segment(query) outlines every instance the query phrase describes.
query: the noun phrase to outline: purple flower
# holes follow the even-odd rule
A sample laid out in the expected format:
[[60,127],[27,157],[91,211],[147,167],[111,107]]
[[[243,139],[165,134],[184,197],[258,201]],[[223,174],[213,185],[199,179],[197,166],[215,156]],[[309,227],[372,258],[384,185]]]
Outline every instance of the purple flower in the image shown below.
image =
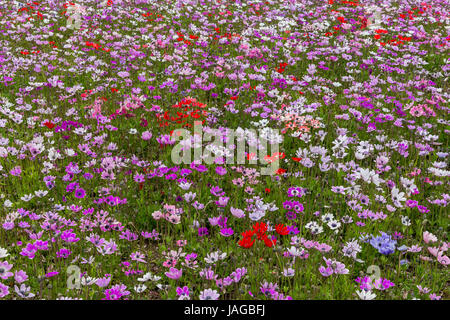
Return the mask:
[[56,251],[56,256],[59,258],[64,258],[64,259],[68,258],[71,253],[71,251],[65,248],[61,248],[57,253]]
[[188,297],[190,293],[189,290],[190,289],[186,286],[182,287],[184,288],[178,287],[177,287],[176,291],[177,295],[181,297],[182,296],[186,296]]
[[74,243],[79,241],[81,239],[76,237],[78,236],[72,231],[74,230],[70,229],[69,230],[65,230],[61,235],[61,239],[66,242],[70,243]]
[[202,227],[198,229],[198,236],[202,237],[208,235],[209,233],[207,228],[206,227]]
[[234,232],[232,228],[223,228],[220,230],[220,234],[226,237],[228,237],[234,234]]
[[86,193],[84,189],[80,188],[79,188],[75,190],[75,197],[79,199],[81,199],[85,197]]
[[304,194],[304,192],[302,188],[298,187],[292,187],[288,189],[288,196],[291,197],[302,197]]
[[0,284],[0,298],[2,298],[8,295],[9,293],[9,287],[1,283]]
[[176,280],[180,278],[182,275],[182,269],[179,269],[179,270],[173,267],[171,267],[169,271],[170,272],[165,272],[165,274],[168,278]]
[[131,293],[125,289],[127,288],[125,285],[121,284],[117,285],[116,285],[111,288],[104,291],[105,296],[106,297],[101,300],[118,300],[122,298],[124,296],[126,296],[130,294]]
[[330,267],[325,268],[324,266],[320,266],[319,271],[322,275],[322,276],[327,277],[333,274],[333,269]]
[[217,167],[215,171],[218,175],[222,176],[226,174],[227,172],[226,168],[220,166],[218,167]]
[[225,195],[225,191],[224,193],[223,191],[219,186],[215,186],[210,189],[211,194],[217,197]]

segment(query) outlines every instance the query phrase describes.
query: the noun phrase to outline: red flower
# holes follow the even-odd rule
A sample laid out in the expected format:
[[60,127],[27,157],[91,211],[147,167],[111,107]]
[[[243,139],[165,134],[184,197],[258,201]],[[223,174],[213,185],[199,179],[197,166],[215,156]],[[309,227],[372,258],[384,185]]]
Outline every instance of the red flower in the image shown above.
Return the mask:
[[286,170],[282,168],[279,168],[276,172],[276,174],[280,175],[286,172]]
[[276,239],[274,239],[272,240],[267,237],[267,234],[266,236],[265,234],[263,239],[266,246],[270,248],[271,247],[276,243]]
[[248,230],[246,231],[242,233],[241,233],[244,238],[251,238],[254,234],[255,232],[252,230]]
[[239,246],[246,248],[248,248],[252,247],[255,241],[256,240],[252,240],[251,237],[245,237],[238,242]]
[[279,224],[275,226],[275,229],[277,233],[281,235],[285,235],[289,234],[289,229],[288,231],[287,227],[282,224]]
[[265,192],[268,193],[272,192],[271,191],[271,189],[269,188],[265,188]]
[[251,153],[247,154],[247,160],[249,160],[249,161],[255,158],[256,154],[254,153]]
[[53,129],[56,125],[51,122],[52,121],[47,121],[43,124],[49,129]]
[[257,236],[258,240],[262,240],[265,235],[266,230],[267,232],[267,225],[265,223],[261,222],[262,223],[257,222],[253,227],[254,232],[258,235]]
[[299,158],[293,157],[292,159],[297,162],[301,161],[302,159],[303,158]]

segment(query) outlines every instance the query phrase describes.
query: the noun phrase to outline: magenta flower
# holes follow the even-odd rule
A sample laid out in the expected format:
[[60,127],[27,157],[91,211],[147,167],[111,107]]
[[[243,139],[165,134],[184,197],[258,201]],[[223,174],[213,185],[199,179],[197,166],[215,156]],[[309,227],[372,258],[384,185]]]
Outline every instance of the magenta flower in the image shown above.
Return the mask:
[[220,234],[226,237],[232,236],[234,233],[233,229],[231,228],[223,228],[220,230]]
[[65,248],[61,248],[57,253],[56,251],[56,256],[59,258],[63,258],[65,259],[69,257],[71,253],[71,251]]
[[218,175],[222,176],[226,174],[227,172],[226,168],[220,166],[216,168],[215,171]]
[[120,285],[116,285],[111,288],[104,291],[105,296],[106,297],[101,300],[120,300],[121,298],[130,294],[131,293],[125,289],[127,288],[125,285],[121,284]]
[[28,243],[26,247],[21,250],[20,255],[28,257],[30,259],[34,259],[36,253],[38,249],[37,249],[36,245],[29,243]]
[[69,230],[65,230],[61,235],[61,239],[66,242],[71,243],[77,242],[81,239],[76,237],[78,236],[72,231],[74,230],[70,229]]
[[85,197],[86,193],[84,189],[80,188],[79,188],[75,190],[75,197],[79,199],[81,199]]
[[2,298],[8,295],[9,293],[9,287],[1,283],[0,284],[0,298]]
[[45,275],[46,278],[50,278],[55,276],[59,274],[59,272],[57,271],[53,271],[55,272],[50,272],[46,274]]

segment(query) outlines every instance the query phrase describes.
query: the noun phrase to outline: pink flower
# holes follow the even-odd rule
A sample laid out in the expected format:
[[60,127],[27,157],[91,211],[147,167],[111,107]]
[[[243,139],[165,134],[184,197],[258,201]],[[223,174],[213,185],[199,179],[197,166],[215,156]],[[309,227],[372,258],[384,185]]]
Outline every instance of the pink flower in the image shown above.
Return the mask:
[[169,272],[166,272],[165,274],[168,278],[176,280],[179,279],[182,275],[182,269],[179,269],[179,270],[173,267],[171,267]]
[[111,280],[111,277],[109,275],[105,275],[105,277],[103,278],[99,278],[96,282],[97,286],[99,286],[101,288],[108,286]]
[[156,220],[158,220],[162,218],[163,216],[163,215],[160,211],[156,211],[152,213],[153,218]]
[[28,277],[25,271],[21,270],[20,271],[16,271],[14,276],[17,283],[21,284],[21,283],[25,282],[28,278]]
[[437,295],[433,293],[434,294],[430,294],[429,296],[431,300],[440,300],[441,298],[441,296],[437,296]]
[[6,262],[0,262],[0,278],[5,280],[14,275],[13,274],[13,273],[9,271],[13,266],[13,265],[5,261]]
[[144,131],[142,134],[141,138],[144,140],[150,140],[152,137],[152,133],[149,131]]
[[428,251],[434,256],[437,257],[438,253],[439,253],[439,248],[433,247],[428,247]]
[[427,231],[426,230],[423,234],[423,240],[428,244],[430,242],[435,242],[437,241],[437,237],[431,233]]
[[444,256],[442,251],[441,250],[438,254],[437,259],[440,264],[441,262],[441,264],[446,266],[450,264],[450,260],[448,256],[445,255]]

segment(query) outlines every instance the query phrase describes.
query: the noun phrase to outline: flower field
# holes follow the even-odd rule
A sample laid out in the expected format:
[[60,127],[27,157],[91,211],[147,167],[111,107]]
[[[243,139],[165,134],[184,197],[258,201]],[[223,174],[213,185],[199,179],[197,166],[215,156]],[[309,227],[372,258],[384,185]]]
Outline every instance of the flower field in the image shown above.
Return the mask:
[[182,0],[125,0],[27,1],[0,0],[0,299],[167,300],[329,300],[436,300],[449,298],[448,274],[449,175],[449,128],[450,15],[447,1],[378,0],[272,0],[268,1]]

